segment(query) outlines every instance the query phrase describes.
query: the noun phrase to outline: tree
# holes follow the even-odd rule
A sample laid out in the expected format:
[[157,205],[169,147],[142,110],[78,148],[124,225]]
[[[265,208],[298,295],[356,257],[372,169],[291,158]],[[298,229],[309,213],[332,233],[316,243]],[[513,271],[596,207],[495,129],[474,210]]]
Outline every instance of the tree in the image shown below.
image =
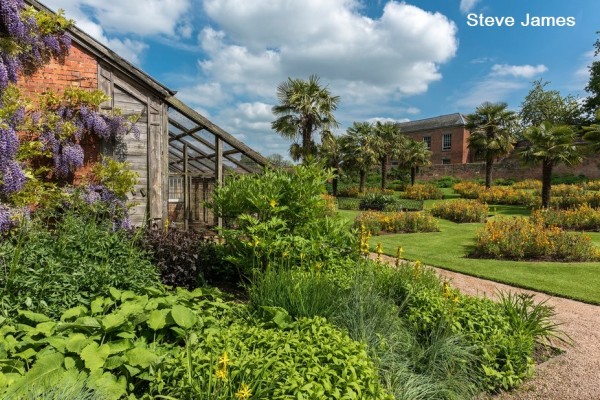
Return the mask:
[[543,82],[541,79],[533,82],[533,86],[522,103],[521,110],[519,115],[522,122],[525,126],[539,126],[545,122],[549,122],[554,125],[580,125],[582,121],[582,111],[577,101],[574,97],[570,96],[563,97],[558,90],[544,90],[550,82]]
[[332,192],[333,196],[337,196],[338,190],[338,179],[340,170],[340,166],[342,162],[342,157],[341,140],[333,134],[328,134],[323,137],[321,147],[320,145],[319,154],[320,158],[324,161],[326,167],[333,168],[334,176],[332,179]]
[[495,103],[485,102],[476,108],[475,113],[471,114],[466,117],[467,121],[467,128],[470,132],[470,136],[468,140],[468,147],[477,155],[484,157],[486,165],[486,179],[485,184],[487,189],[491,187],[493,163],[500,157],[508,155],[514,148],[514,144],[516,140],[514,133],[514,128],[516,121],[516,115],[513,111],[507,110],[507,103]]
[[576,134],[570,126],[564,125],[554,125],[549,122],[545,122],[537,126],[533,126],[527,129],[524,133],[524,137],[527,141],[526,147],[521,151],[520,155],[525,162],[532,165],[537,165],[542,164],[542,207],[549,208],[551,192],[551,181],[554,166],[563,163],[567,165],[573,165],[582,161],[582,157],[576,146]]
[[431,152],[428,148],[428,144],[423,141],[417,141],[411,138],[409,138],[405,143],[399,160],[401,166],[410,170],[411,181],[411,185],[414,185],[416,180],[416,175],[420,167],[431,165]]
[[[600,110],[600,61],[597,60],[592,62],[591,66],[589,67],[590,77],[587,85],[585,88],[586,92],[590,93],[590,96],[585,99],[583,109],[588,115],[594,115],[599,108]],[[597,56],[600,54],[600,39],[596,39],[594,46],[594,55]],[[600,34],[599,30],[596,34]]]
[[585,133],[583,138],[588,144],[593,152],[600,152],[600,107],[596,112],[596,123],[592,124],[588,127],[584,127],[583,129]]
[[297,153],[304,162],[310,155],[316,155],[317,149],[313,137],[314,133],[318,131],[323,135],[339,125],[333,115],[339,101],[339,96],[332,96],[328,89],[321,87],[317,76],[311,75],[307,81],[300,79],[289,78],[278,86],[277,93],[279,104],[274,106],[272,110],[277,119],[272,122],[272,128],[282,136],[295,141],[300,140],[302,145]]
[[281,154],[275,153],[268,156],[267,159],[269,162],[273,167],[281,168],[290,167],[293,165],[290,161],[286,160]]
[[359,191],[364,193],[366,173],[369,169],[379,161],[380,138],[373,133],[373,126],[367,122],[354,122],[352,127],[347,129],[347,134],[340,138],[340,146],[342,151],[343,165],[348,169],[355,169],[359,171],[360,182],[359,185]]
[[381,188],[384,189],[387,187],[387,178],[388,166],[392,158],[399,158],[404,147],[406,138],[401,132],[397,124],[393,122],[387,122],[385,123],[377,122],[374,128],[374,132],[380,139],[380,145],[379,154],[381,166]]

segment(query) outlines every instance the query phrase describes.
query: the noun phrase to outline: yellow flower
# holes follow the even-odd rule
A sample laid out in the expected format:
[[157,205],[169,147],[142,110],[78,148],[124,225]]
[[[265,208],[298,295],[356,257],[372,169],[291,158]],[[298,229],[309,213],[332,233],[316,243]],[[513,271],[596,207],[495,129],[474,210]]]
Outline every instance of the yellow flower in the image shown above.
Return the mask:
[[244,383],[235,394],[235,395],[238,400],[245,400],[249,399],[252,395],[252,392],[248,385]]
[[459,300],[458,294],[457,296],[456,294],[453,300],[454,304],[458,304]]
[[227,378],[227,369],[225,368],[221,368],[223,369],[219,369],[216,371],[216,375],[217,379],[224,380]]
[[219,365],[222,365],[223,367],[227,367],[227,363],[228,365],[229,361],[231,361],[228,357],[228,355],[226,351],[225,351],[219,359]]
[[275,199],[271,199],[269,202],[269,203],[271,207],[271,208],[275,208],[277,205],[277,201]]

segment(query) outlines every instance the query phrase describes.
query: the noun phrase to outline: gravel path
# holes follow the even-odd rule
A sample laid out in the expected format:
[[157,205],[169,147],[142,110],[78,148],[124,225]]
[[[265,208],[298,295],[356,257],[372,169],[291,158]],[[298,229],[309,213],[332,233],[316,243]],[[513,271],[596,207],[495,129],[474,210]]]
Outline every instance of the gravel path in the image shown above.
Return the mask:
[[[452,285],[466,294],[494,298],[499,291],[508,291],[534,294],[536,300],[541,301],[547,300],[547,304],[554,307],[556,314],[555,321],[562,324],[561,329],[570,336],[573,341],[573,347],[556,344],[564,353],[536,366],[535,374],[518,389],[509,393],[503,393],[492,398],[498,400],[600,400],[600,307],[528,290],[521,289],[483,279],[435,268],[439,275],[450,281]],[[396,259],[389,258],[390,263]]]

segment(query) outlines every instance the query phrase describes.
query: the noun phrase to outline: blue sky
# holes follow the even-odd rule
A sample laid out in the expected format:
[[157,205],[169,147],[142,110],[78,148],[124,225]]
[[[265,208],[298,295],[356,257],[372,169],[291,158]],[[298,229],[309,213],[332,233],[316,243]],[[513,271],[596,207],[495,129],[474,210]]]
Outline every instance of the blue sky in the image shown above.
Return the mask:
[[[470,113],[482,101],[504,101],[517,111],[533,80],[542,78],[564,94],[583,96],[588,76],[587,67],[593,59],[593,43],[600,28],[600,0],[415,0],[403,2],[374,0],[42,0],[50,9],[62,8],[84,30],[178,93],[179,98],[264,155],[276,153],[286,155],[290,144],[270,129],[277,85],[288,77],[303,78],[315,73],[342,100],[336,116],[343,132],[353,121],[376,120],[413,120],[455,112]],[[522,27],[527,13],[531,16],[575,17],[574,27]],[[516,26],[467,26],[468,13],[501,18],[514,17]]]

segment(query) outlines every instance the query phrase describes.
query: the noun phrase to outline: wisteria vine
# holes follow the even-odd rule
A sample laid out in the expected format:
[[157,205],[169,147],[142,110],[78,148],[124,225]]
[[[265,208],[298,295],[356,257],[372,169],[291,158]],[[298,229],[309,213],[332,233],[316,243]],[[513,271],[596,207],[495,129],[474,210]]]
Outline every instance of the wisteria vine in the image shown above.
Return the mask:
[[[84,151],[81,144],[85,136],[94,136],[104,139],[118,139],[130,131],[139,139],[139,131],[135,125],[122,115],[107,115],[99,112],[99,104],[106,99],[100,91],[86,95],[84,90],[70,88],[65,90],[63,97],[54,96],[50,102],[41,101],[41,110],[32,113],[26,118],[25,108],[20,104],[15,86],[21,76],[31,75],[53,59],[62,61],[69,51],[72,41],[66,29],[73,23],[64,18],[61,13],[54,15],[38,11],[26,6],[24,0],[0,0],[0,198],[10,202],[10,195],[22,190],[27,181],[23,166],[17,160],[20,145],[18,133],[27,120],[27,126],[35,127],[36,137],[42,144],[43,151],[50,154],[53,162],[52,171],[55,179],[66,182],[76,169],[84,166]],[[90,185],[84,189],[84,199],[87,204],[104,203],[110,217],[117,228],[129,228],[129,222],[126,204],[107,188],[101,185]],[[5,232],[12,228],[17,216],[23,212],[0,202],[0,232]]]

